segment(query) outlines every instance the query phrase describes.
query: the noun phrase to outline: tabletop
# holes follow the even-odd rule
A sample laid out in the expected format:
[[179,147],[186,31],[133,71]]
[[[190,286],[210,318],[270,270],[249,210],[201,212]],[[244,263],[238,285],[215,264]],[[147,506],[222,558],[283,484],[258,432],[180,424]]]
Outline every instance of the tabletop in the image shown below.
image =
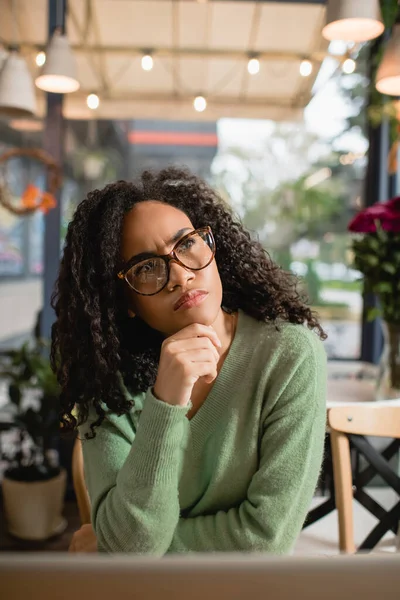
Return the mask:
[[379,401],[375,400],[377,367],[368,363],[364,363],[357,361],[338,361],[328,363],[327,404],[327,409],[339,406],[344,406],[356,404],[370,405],[372,407],[392,406],[390,407],[400,406],[400,398],[396,399]]

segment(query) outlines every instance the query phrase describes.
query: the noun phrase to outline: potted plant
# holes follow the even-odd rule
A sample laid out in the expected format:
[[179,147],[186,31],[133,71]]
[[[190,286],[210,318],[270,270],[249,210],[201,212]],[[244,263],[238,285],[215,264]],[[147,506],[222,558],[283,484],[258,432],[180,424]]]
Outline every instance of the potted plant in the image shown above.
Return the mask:
[[385,343],[380,365],[377,386],[377,399],[389,399],[400,398],[400,304],[399,300],[400,292],[400,196],[383,203],[377,203],[359,212],[349,224],[349,230],[357,234],[353,241],[354,265],[364,276],[365,291],[374,293],[379,301],[379,307],[370,307],[368,316],[371,321],[380,315],[383,319],[382,323]]
[[62,516],[62,511],[66,482],[66,472],[58,466],[53,448],[59,429],[59,387],[55,376],[51,369],[46,344],[40,341],[27,342],[18,350],[8,352],[3,355],[0,375],[8,381],[9,398],[12,406],[14,423],[18,433],[12,449],[3,456],[8,464],[2,484],[5,513],[9,532],[16,537],[28,540],[44,540],[64,530],[66,523]]

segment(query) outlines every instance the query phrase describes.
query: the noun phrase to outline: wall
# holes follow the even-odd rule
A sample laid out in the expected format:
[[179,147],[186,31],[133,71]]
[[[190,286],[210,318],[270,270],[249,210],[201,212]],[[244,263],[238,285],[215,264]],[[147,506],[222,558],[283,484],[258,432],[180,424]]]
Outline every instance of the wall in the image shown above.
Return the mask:
[[38,312],[42,306],[42,280],[39,278],[31,278],[33,279],[9,282],[8,281],[0,283],[0,344],[4,347],[6,341],[19,336],[28,334],[33,330],[36,320]]

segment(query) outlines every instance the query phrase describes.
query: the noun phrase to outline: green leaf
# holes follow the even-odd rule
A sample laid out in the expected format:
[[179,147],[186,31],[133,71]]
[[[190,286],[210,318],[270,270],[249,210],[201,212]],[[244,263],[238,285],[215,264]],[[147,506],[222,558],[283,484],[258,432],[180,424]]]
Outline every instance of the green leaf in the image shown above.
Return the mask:
[[371,249],[376,251],[379,250],[380,246],[379,240],[375,236],[371,235],[367,235],[363,241],[363,245],[367,246]]
[[380,2],[383,20],[386,28],[390,29],[394,24],[396,20],[396,17],[398,13],[398,4],[397,0],[391,0],[387,1],[385,0]]
[[386,231],[382,228],[381,223],[379,220],[375,220],[376,229],[377,235],[379,239],[382,243],[387,243],[388,241],[388,235]]
[[362,257],[365,262],[370,266],[375,266],[379,264],[379,259],[376,255],[372,254],[367,254]]
[[384,282],[381,281],[373,285],[374,291],[375,291],[379,294],[384,294],[386,293],[391,294],[393,291],[393,287],[391,283],[383,281]]
[[388,273],[393,275],[394,274],[395,274],[397,270],[394,264],[390,263],[383,263],[382,265],[382,269]]

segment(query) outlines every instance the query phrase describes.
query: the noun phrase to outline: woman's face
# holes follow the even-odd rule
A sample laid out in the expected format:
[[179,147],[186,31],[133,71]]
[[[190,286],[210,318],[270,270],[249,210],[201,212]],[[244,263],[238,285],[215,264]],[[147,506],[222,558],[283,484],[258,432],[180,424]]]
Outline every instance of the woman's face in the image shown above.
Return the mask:
[[[168,336],[193,323],[208,325],[214,324],[221,308],[222,296],[222,286],[215,259],[207,267],[198,271],[192,271],[171,260],[169,264],[170,275],[167,285],[157,294],[150,296],[140,295],[130,288],[126,281],[121,280],[126,289],[129,311],[137,315],[151,327]],[[190,219],[181,211],[166,204],[154,201],[139,202],[125,217],[122,234],[121,251],[124,264],[133,257],[145,253],[153,253],[159,255],[169,254],[180,239],[194,229]],[[193,294],[194,301],[178,307],[183,295],[190,291],[198,291],[199,295]]]

